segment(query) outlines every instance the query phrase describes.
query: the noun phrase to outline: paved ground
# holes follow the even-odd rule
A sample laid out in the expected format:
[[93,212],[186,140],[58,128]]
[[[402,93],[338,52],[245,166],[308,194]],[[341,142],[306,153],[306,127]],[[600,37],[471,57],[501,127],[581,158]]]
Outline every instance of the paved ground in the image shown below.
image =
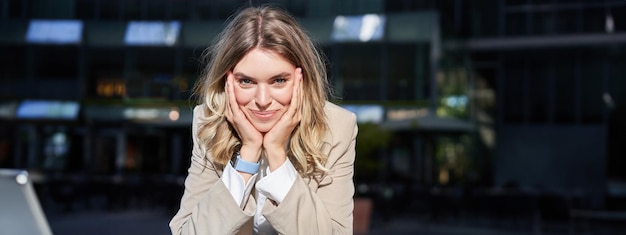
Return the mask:
[[[111,209],[101,206],[88,208],[78,205],[68,212],[65,207],[48,203],[45,207],[51,229],[55,235],[81,235],[85,234],[94,235],[134,235],[138,234],[163,235],[170,234],[168,224],[174,212],[165,209],[161,206],[152,208],[146,205],[139,207],[133,207],[124,209],[116,208]],[[374,218],[370,231],[366,235],[406,235],[410,234],[431,235],[522,235],[526,234],[533,235],[588,234],[601,235],[626,234],[626,229],[623,225],[617,230],[607,226],[586,227],[585,231],[576,231],[571,234],[567,223],[559,223],[555,224],[543,223],[541,231],[534,230],[527,224],[520,225],[501,223],[495,226],[483,225],[476,225],[476,223],[467,223],[456,221],[442,221],[435,223],[427,219],[409,215],[390,218],[384,222],[378,218]],[[487,220],[488,223],[494,223],[492,218]]]
[[[171,215],[160,210],[138,210],[134,211],[104,212],[105,211],[83,211],[68,213],[58,213],[50,216],[49,221],[52,230],[55,235],[81,235],[85,234],[94,235],[135,235],[139,234],[162,235],[166,235],[170,234],[168,224]],[[371,231],[365,235],[407,235],[411,234],[428,235],[533,235],[585,234],[620,235],[626,234],[623,230],[615,230],[608,228],[587,230],[589,231],[571,233],[566,229],[561,228],[554,232],[545,231],[540,231],[534,232],[530,229],[523,229],[523,231],[499,228],[452,225],[430,224],[414,217],[402,217],[395,218],[385,223],[380,223],[372,227]]]
[[[138,234],[165,235],[170,234],[169,229],[167,225],[171,216],[165,213],[161,210],[139,210],[135,211],[106,212],[102,211],[83,211],[68,213],[56,213],[50,216],[49,221],[52,230],[55,235],[72,235],[76,234],[105,235],[111,234],[120,235],[134,235]],[[387,223],[375,225],[367,235],[406,235],[410,234],[431,235],[450,235],[454,234],[463,235],[512,235],[533,234],[530,232],[519,232],[485,228],[478,228],[455,226],[449,226],[426,224],[417,219],[409,217],[395,218]]]
[[[75,234],[106,235],[104,234],[127,235],[146,234],[157,235],[161,234],[165,235],[170,234],[169,229],[167,226],[170,216],[158,211],[129,211],[125,212],[84,212],[54,215],[50,219],[50,225],[55,235],[71,235]],[[497,235],[508,234],[513,235],[530,233],[519,233],[496,230],[458,227],[427,225],[419,223],[408,218],[393,220],[386,224],[373,228],[369,235],[402,235],[406,234],[437,235],[461,234],[474,235]]]
[[49,223],[52,230],[55,235],[72,235],[76,234],[103,235],[130,235],[145,234],[158,235],[162,234],[165,235],[170,234],[168,224],[170,216],[158,211],[137,211],[115,212],[103,212],[99,211],[91,212],[82,212],[62,214],[56,214],[49,217]]
[[402,217],[400,218],[396,218],[383,225],[373,228],[368,235],[407,235],[411,234],[428,235],[516,235],[535,234],[530,230],[525,232],[491,228],[485,227],[474,227],[454,225],[431,224],[419,219],[411,217]]

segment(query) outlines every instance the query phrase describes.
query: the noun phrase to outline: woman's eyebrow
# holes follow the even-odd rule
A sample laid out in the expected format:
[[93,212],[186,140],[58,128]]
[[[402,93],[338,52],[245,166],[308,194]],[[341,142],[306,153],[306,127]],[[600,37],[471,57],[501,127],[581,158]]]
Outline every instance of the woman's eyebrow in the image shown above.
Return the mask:
[[[257,80],[257,79],[251,76],[249,76],[243,73],[239,72],[235,73],[233,75],[239,79],[244,79]],[[269,78],[272,79],[285,78],[290,76],[291,74],[287,72],[284,72],[280,73]]]
[[243,73],[239,72],[235,73],[234,72],[234,76],[238,78],[239,79],[247,79],[254,80],[254,78],[247,75]]
[[270,78],[273,79],[282,78],[286,78],[290,76],[291,74],[287,72],[283,72],[279,74],[272,77]]

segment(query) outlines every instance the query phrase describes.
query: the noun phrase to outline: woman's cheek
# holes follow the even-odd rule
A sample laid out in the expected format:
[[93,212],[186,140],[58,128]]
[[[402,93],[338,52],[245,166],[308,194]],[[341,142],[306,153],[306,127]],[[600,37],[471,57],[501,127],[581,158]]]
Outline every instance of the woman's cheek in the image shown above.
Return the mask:
[[277,100],[278,101],[282,104],[284,105],[288,105],[290,102],[292,98],[293,90],[293,88],[289,87],[291,88],[281,90],[281,92],[275,96]]
[[248,92],[242,89],[235,89],[235,96],[236,102],[240,105],[245,105],[249,103],[253,99],[253,95],[248,94],[251,92]]

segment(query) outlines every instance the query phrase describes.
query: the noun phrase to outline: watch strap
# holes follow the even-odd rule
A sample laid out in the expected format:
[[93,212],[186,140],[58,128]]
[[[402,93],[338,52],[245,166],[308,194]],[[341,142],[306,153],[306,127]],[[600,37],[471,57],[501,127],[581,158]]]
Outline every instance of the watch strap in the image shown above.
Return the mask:
[[237,151],[233,164],[234,169],[238,171],[251,174],[256,174],[258,171],[260,163],[256,162],[249,162],[242,159],[240,155]]

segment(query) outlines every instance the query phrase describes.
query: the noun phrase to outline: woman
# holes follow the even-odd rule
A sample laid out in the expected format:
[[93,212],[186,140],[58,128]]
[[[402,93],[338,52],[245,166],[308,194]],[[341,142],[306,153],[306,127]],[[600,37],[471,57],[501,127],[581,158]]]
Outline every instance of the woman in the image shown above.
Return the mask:
[[352,218],[354,189],[353,174],[357,128],[355,115],[327,101],[328,87],[324,62],[310,39],[291,16],[279,9],[263,6],[243,9],[233,17],[205,56],[209,61],[196,87],[196,94],[200,96],[202,104],[195,107],[192,128],[193,147],[191,162],[179,211],[170,222],[172,234],[352,234]]

